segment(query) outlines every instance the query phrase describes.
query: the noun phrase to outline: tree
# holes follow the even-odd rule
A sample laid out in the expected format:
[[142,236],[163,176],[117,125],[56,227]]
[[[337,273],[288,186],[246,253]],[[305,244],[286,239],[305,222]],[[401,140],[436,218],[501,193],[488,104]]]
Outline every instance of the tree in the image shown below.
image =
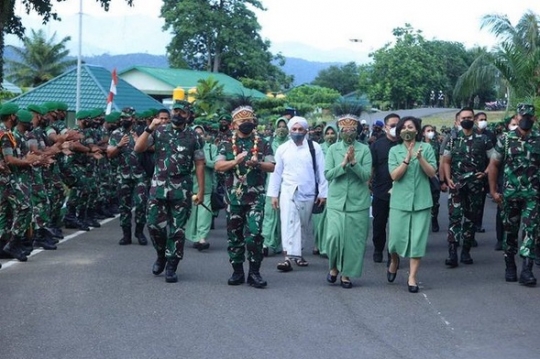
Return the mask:
[[76,60],[64,60],[69,53],[65,46],[70,39],[70,36],[64,38],[58,43],[55,42],[56,33],[48,40],[42,29],[36,32],[33,29],[30,37],[24,37],[23,42],[24,48],[11,47],[20,59],[19,61],[9,60],[7,62],[8,79],[23,87],[34,87],[46,82],[55,77],[61,74],[68,68],[76,64]]
[[215,116],[225,105],[225,96],[223,92],[224,86],[219,83],[215,78],[211,77],[199,80],[196,88],[196,92],[194,96],[195,100],[195,106],[196,118],[205,121],[209,121],[213,120]]
[[286,100],[289,105],[297,109],[300,114],[307,114],[319,110],[326,109],[330,109],[337,100],[341,97],[339,92],[333,89],[312,85],[303,85],[292,89],[287,93]]
[[473,91],[479,89],[487,76],[499,80],[495,85],[502,84],[505,93],[510,92],[509,100],[514,99],[534,98],[540,96],[540,17],[529,10],[519,20],[517,24],[513,26],[506,15],[485,15],[482,20],[481,28],[488,28],[500,41],[495,51],[480,53],[460,79],[457,91]]
[[164,0],[160,15],[165,19],[164,30],[172,30],[173,38],[167,48],[170,66],[190,69],[224,73],[236,79],[248,79],[259,81],[258,89],[265,92],[270,91],[277,91],[283,88],[287,88],[292,82],[292,78],[285,75],[281,69],[271,62],[276,61],[281,65],[285,59],[280,55],[275,56],[269,51],[270,42],[262,39],[259,33],[261,28],[254,13],[248,6],[258,9],[264,10],[261,2],[257,0]]
[[[3,52],[5,44],[4,37],[7,34],[13,34],[23,39],[25,31],[25,28],[20,17],[15,14],[14,10],[16,1],[12,0],[0,0],[0,89],[3,79]],[[41,15],[44,24],[48,23],[51,19],[60,20],[57,14],[53,10],[53,0],[21,0],[21,6],[23,6],[27,14],[34,10],[40,17]],[[108,11],[111,0],[97,0],[106,11]],[[132,7],[134,0],[124,0]],[[56,2],[61,2],[64,0],[56,0]]]
[[334,65],[320,71],[315,79],[312,83],[314,85],[330,88],[337,90],[342,96],[358,90],[359,74],[359,70],[357,64],[354,62],[350,62],[341,66]]

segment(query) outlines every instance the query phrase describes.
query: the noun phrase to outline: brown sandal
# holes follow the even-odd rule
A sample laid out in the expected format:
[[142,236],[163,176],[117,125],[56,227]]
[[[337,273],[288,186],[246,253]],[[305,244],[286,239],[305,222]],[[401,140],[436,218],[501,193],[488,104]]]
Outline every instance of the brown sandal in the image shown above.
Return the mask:
[[292,264],[290,260],[291,259],[287,259],[283,262],[281,262],[277,264],[277,269],[284,272],[288,272],[293,270]]

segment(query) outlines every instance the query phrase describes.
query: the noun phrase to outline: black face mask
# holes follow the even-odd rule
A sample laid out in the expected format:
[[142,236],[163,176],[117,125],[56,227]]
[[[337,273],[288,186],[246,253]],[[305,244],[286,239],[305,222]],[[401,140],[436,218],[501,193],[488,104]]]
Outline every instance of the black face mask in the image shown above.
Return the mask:
[[229,128],[229,126],[227,125],[221,125],[220,124],[219,129],[222,132],[226,132]]
[[122,121],[121,122],[121,126],[125,129],[129,129],[131,127],[132,123],[133,122],[124,120]]
[[92,122],[92,127],[96,129],[99,128],[100,124],[99,122]]
[[460,122],[462,123],[461,124],[462,128],[467,130],[472,129],[474,125],[474,121],[472,120],[464,120]]
[[111,132],[117,129],[119,127],[116,125],[110,125],[109,127],[109,131],[111,131]]
[[247,135],[251,133],[255,127],[255,124],[251,122],[245,122],[239,125],[239,131],[244,134]]
[[48,126],[48,120],[46,119],[41,119],[39,123],[40,127],[45,128]]
[[24,126],[26,132],[27,130],[28,132],[33,130],[33,128],[34,128],[32,123],[29,123]]
[[186,119],[184,117],[178,116],[173,116],[171,120],[171,122],[174,126],[179,127],[185,124],[186,123]]
[[18,121],[16,118],[14,121],[13,119],[12,130],[16,128],[15,127],[18,125]]
[[522,117],[519,121],[518,125],[520,129],[524,131],[528,131],[532,129],[534,122],[533,117],[530,115],[522,115]]

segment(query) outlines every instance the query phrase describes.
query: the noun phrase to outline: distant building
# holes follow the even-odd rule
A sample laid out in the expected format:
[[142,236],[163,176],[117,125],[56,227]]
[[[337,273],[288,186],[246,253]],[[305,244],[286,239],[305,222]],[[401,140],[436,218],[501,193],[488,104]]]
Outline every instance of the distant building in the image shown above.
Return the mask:
[[205,80],[212,77],[222,85],[226,95],[233,96],[237,95],[248,96],[255,98],[264,98],[266,95],[262,92],[244,87],[241,82],[225,74],[203,71],[197,71],[185,69],[151,67],[145,66],[135,66],[119,72],[118,76],[136,88],[148,95],[163,103],[170,103],[172,99],[173,90],[179,87],[183,89],[186,93],[197,86],[199,80]]
[[10,92],[17,95],[22,94],[22,89],[13,84],[9,82],[4,80],[2,83],[2,88],[6,91]]

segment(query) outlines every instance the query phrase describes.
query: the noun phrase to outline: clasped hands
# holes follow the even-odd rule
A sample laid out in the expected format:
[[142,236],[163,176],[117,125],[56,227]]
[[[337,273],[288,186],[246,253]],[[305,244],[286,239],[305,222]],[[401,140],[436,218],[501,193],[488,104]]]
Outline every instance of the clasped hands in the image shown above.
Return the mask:
[[342,163],[341,166],[344,167],[348,164],[355,165],[356,163],[354,146],[350,145],[352,146],[349,146],[345,155]]

